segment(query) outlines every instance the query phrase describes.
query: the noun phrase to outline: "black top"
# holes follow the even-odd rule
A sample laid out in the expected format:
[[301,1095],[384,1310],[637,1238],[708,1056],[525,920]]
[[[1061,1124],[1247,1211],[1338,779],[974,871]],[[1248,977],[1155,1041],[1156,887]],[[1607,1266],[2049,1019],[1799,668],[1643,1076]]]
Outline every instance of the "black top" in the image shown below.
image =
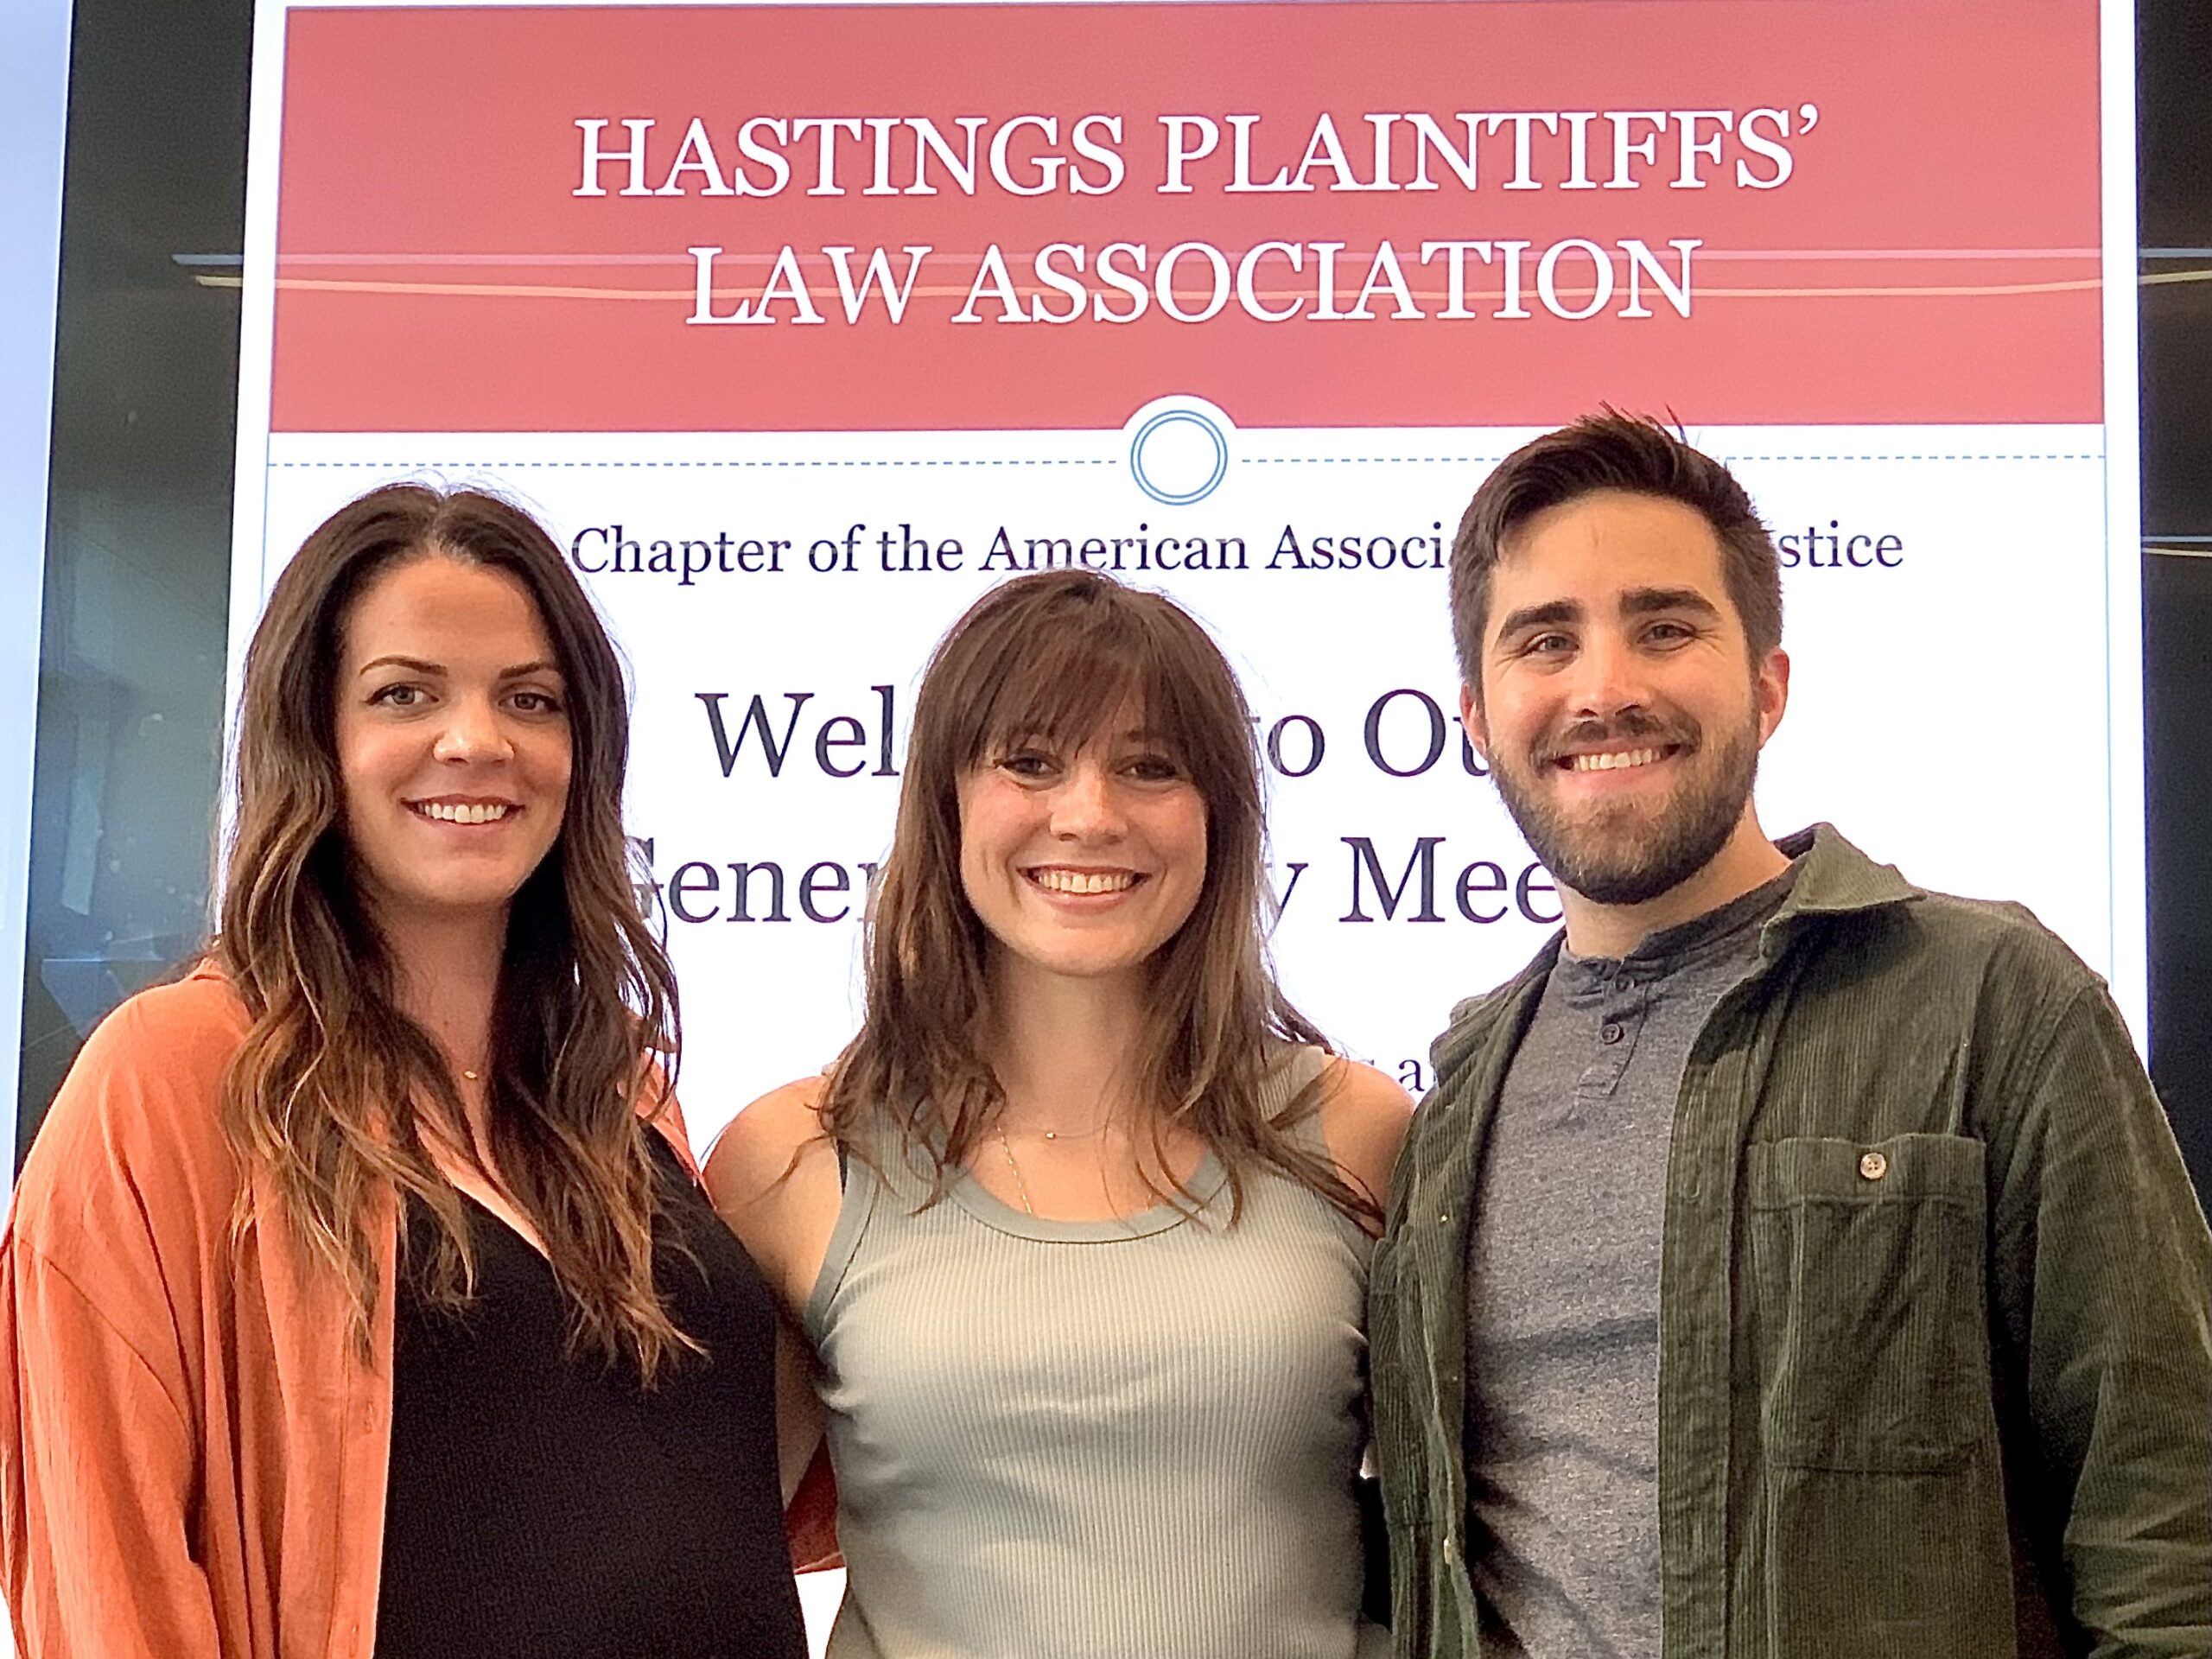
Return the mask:
[[[757,1270],[656,1135],[648,1135],[667,1197],[655,1229],[657,1274],[677,1326],[707,1347],[707,1357],[680,1354],[651,1391],[640,1389],[632,1366],[563,1353],[569,1313],[545,1260],[512,1229],[471,1200],[464,1205],[480,1258],[477,1298],[459,1317],[429,1307],[403,1278],[396,1311],[395,1395],[376,1655],[384,1659],[804,1659],[804,1630],[783,1533],[773,1412],[775,1306]],[[411,1261],[425,1261],[435,1239],[429,1216],[410,1206]]]

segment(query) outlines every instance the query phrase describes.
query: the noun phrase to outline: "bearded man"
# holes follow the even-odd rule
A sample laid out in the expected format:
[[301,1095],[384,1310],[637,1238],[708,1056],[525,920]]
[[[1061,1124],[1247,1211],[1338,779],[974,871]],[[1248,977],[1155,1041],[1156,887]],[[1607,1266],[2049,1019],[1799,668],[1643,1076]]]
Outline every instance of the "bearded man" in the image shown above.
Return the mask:
[[2103,983],[2023,908],[1924,893],[1824,826],[1770,841],[1751,799],[1758,755],[1783,718],[1789,684],[1775,549],[1727,469],[1656,424],[1607,413],[1537,439],[1505,461],[1474,495],[1454,544],[1451,592],[1466,727],[1513,817],[1559,885],[1566,928],[1513,982],[1460,1006],[1435,1047],[1436,1080],[1406,1143],[1370,1283],[1376,1429],[1392,1554],[1394,1644],[1398,1658],[2012,1659],[2024,1654],[2212,1655],[2212,1243],[2164,1115]]

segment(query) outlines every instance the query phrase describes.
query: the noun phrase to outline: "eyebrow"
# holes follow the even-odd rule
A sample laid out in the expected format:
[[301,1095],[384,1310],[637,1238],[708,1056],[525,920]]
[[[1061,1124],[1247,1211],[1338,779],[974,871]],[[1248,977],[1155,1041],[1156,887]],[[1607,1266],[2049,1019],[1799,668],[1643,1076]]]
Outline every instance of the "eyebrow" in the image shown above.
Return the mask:
[[1580,620],[1585,612],[1578,601],[1560,600],[1522,607],[1507,614],[1498,627],[1493,639],[1499,640],[1531,627],[1553,626]]
[[1689,612],[1716,620],[1721,615],[1718,607],[1699,590],[1685,588],[1643,588],[1630,590],[1622,595],[1618,610],[1623,616],[1639,616],[1666,612]]
[[[393,654],[379,657],[364,664],[359,671],[363,676],[378,668],[396,667],[423,675],[442,677],[448,671],[444,665],[424,659]],[[538,659],[502,669],[497,676],[498,679],[507,680],[539,673],[560,673],[558,664],[549,659]]]

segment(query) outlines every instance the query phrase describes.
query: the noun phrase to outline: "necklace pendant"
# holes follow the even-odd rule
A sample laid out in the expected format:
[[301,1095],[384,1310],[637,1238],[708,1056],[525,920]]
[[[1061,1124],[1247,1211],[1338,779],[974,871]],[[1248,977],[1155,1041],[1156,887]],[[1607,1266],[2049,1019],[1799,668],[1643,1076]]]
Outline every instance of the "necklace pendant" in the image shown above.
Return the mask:
[[1058,1138],[1058,1132],[1046,1129],[1043,1133],[1043,1139],[1048,1141],[1054,1141]]

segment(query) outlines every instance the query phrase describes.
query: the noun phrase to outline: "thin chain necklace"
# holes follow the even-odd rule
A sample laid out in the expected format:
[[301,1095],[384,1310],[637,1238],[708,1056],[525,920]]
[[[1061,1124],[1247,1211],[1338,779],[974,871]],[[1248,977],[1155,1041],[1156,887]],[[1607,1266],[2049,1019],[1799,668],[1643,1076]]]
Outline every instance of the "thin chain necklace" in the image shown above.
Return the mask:
[[1002,1126],[995,1123],[994,1129],[1014,1181],[1025,1211],[1033,1219],[1037,1214],[1027,1187]]
[[[995,1122],[993,1128],[1014,1180],[1025,1210],[1032,1217],[1037,1215],[1023,1176],[1001,1122]],[[1047,1129],[1037,1131],[1042,1140],[1049,1143],[1088,1141],[1103,1135],[1106,1125],[1102,1122],[1090,1129],[1079,1132]]]

